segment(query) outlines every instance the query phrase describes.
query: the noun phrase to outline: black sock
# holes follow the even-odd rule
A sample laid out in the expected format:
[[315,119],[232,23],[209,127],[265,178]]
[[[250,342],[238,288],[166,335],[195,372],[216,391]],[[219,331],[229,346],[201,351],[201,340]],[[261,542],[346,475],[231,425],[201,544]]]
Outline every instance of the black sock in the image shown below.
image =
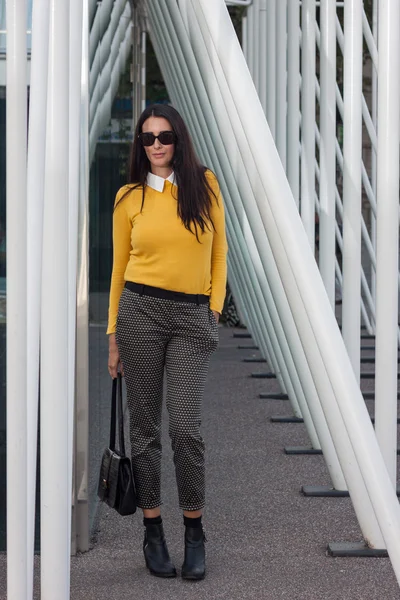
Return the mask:
[[160,514],[159,516],[152,518],[148,518],[144,517],[143,520],[143,522],[144,526],[149,525],[158,525],[162,524],[162,519]]
[[187,527],[196,528],[200,528],[202,525],[202,516],[195,518],[191,518],[184,515],[184,525]]

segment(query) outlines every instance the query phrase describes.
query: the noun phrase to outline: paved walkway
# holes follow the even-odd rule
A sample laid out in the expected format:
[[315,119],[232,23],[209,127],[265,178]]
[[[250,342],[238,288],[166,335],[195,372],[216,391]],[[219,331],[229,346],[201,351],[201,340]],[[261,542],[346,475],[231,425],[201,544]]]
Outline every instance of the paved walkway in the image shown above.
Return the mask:
[[[141,514],[120,518],[105,506],[101,506],[98,530],[91,551],[72,559],[71,600],[366,600],[397,600],[400,594],[389,559],[334,559],[325,555],[326,543],[334,541],[360,541],[362,537],[349,499],[327,499],[305,498],[298,492],[303,484],[330,484],[322,456],[286,456],[283,451],[284,445],[310,445],[303,424],[271,424],[269,416],[290,413],[288,401],[259,400],[259,392],[278,391],[276,381],[250,378],[250,373],[267,371],[266,365],[243,362],[244,357],[259,356],[254,350],[238,350],[238,344],[251,344],[250,340],[234,339],[232,329],[220,328],[220,349],[212,359],[204,406],[203,431],[207,446],[208,500],[205,522],[207,534],[207,578],[202,582],[155,579],[146,571],[141,551],[142,535]],[[183,558],[183,525],[178,506],[169,442],[165,436],[163,478],[164,500],[163,517],[171,555],[179,568]],[[1,593],[4,576],[0,577],[0,599],[6,598]]]

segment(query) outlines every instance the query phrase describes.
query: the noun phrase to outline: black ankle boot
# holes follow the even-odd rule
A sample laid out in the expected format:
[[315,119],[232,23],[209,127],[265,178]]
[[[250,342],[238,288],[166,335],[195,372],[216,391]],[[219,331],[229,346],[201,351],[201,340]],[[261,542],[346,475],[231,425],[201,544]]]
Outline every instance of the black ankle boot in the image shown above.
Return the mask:
[[182,567],[182,578],[190,580],[202,580],[205,576],[205,544],[206,538],[202,526],[194,528],[186,526],[185,531],[185,556],[184,563]]
[[166,542],[162,524],[152,524],[150,525],[146,525],[144,537],[143,548],[146,564],[147,567],[152,574],[159,577],[176,577],[176,570],[170,558]]

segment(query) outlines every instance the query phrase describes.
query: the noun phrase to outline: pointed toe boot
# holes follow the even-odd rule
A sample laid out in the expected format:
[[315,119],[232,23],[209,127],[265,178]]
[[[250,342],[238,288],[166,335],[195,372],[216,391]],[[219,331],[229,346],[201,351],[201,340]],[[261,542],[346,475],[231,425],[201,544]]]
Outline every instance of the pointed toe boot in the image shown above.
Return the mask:
[[186,527],[185,532],[185,556],[182,568],[182,578],[188,580],[202,580],[205,576],[205,544],[206,538],[202,527],[194,528],[190,527]]
[[149,569],[150,573],[156,576],[167,578],[176,577],[176,570],[170,558],[166,542],[162,524],[153,524],[149,525],[146,525],[143,545],[143,549],[147,568]]

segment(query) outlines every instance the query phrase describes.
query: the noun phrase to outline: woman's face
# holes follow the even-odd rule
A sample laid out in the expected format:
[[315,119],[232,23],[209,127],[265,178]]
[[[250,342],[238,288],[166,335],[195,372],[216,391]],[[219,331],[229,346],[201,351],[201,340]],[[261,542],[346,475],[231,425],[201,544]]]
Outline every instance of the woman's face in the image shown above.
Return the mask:
[[[151,172],[157,175],[165,176],[165,172],[168,167],[171,171],[171,164],[175,149],[175,145],[162,145],[157,138],[152,146],[143,146],[151,165]],[[170,122],[166,119],[162,117],[157,117],[151,116],[143,123],[142,130],[143,133],[152,133],[157,136],[164,131],[173,131]]]

